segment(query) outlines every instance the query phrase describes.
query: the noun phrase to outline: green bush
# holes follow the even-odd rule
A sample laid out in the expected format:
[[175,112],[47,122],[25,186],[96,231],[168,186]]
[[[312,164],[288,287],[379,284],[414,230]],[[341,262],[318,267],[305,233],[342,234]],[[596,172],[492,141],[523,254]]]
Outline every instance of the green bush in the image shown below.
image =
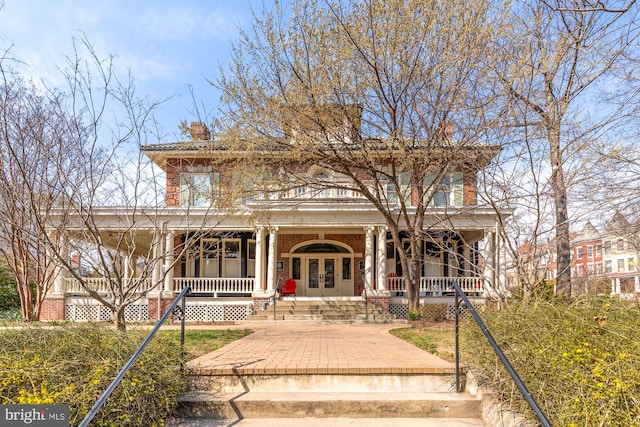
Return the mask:
[[[485,312],[483,319],[497,342],[553,425],[572,426],[617,426],[624,427],[640,425],[640,311],[637,305],[606,298],[589,297],[568,302],[537,300],[527,304],[513,304],[498,312]],[[531,414],[527,405],[505,369],[501,368],[496,356],[475,323],[463,327],[463,348],[466,362],[475,366],[479,373],[481,382],[495,390],[519,412]]]
[[20,308],[20,301],[13,275],[7,267],[4,261],[2,259],[0,262],[0,312],[6,311],[11,309]]
[[[50,328],[33,327],[0,331],[0,404],[44,404],[65,403],[70,405],[70,425],[76,425],[81,421],[138,347],[148,332],[144,331],[131,331],[124,333],[92,325],[75,326],[71,325],[63,325]],[[184,390],[184,381],[179,371],[180,348],[168,338],[157,336],[151,342],[97,414],[91,425],[96,426],[161,426],[175,408],[178,394]]]

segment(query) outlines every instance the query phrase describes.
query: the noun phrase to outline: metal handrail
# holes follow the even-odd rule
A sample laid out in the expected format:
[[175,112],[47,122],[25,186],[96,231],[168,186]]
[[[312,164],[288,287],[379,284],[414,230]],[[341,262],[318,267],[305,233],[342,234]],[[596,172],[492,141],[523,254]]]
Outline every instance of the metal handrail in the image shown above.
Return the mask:
[[86,427],[96,414],[98,410],[102,407],[107,399],[114,390],[157,332],[179,302],[182,302],[181,335],[181,371],[182,369],[182,361],[184,358],[184,343],[185,317],[185,296],[191,290],[187,285],[179,294],[169,307],[165,313],[158,321],[152,330],[129,360],[87,414],[78,427]]
[[457,281],[453,281],[452,284],[455,289],[455,357],[456,392],[460,392],[460,365],[459,342],[459,321],[460,305],[459,298],[462,298],[465,305],[470,312],[496,354],[510,375],[524,397],[539,420],[542,426],[547,427],[551,427],[551,423],[535,400],[533,396],[510,363],[500,348],[468,298],[462,290]]

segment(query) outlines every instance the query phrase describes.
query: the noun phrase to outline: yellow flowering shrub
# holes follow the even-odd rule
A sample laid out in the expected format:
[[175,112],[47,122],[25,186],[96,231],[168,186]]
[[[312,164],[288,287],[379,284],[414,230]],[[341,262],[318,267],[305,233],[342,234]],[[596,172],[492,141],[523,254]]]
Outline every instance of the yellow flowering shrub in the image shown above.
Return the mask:
[[[535,301],[526,305],[519,303],[512,304],[497,312],[485,311],[482,316],[492,334],[523,381],[553,425],[572,426],[602,426],[617,427],[640,426],[640,309],[637,304],[600,297],[587,297],[569,301]],[[523,413],[531,413],[505,369],[498,368],[497,357],[475,324],[469,323],[462,328],[465,362],[475,367],[484,383],[500,393],[513,407]]]
[[[118,332],[103,326],[91,325],[62,325],[51,328],[30,327],[12,330],[0,330],[0,404],[70,404],[70,425],[76,425],[82,420],[141,343],[148,331]],[[166,419],[174,410],[178,395],[185,387],[183,378],[179,372],[180,348],[167,337],[156,336],[107,400],[105,406],[98,412],[91,425],[100,426],[119,426],[164,425]]]

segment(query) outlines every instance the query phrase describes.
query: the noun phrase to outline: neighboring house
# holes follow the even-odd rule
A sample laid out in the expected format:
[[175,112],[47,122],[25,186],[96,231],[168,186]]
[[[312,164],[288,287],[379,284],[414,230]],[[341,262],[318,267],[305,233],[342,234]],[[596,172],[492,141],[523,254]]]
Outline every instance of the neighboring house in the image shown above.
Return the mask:
[[[600,294],[606,293],[621,298],[632,298],[640,296],[640,274],[637,263],[638,258],[637,229],[621,213],[617,211],[601,232],[588,221],[579,233],[571,235],[572,261],[572,294],[576,295],[585,293]],[[518,252],[524,266],[521,270],[530,283],[544,279],[552,282],[556,279],[555,246],[551,243],[534,247],[529,244],[523,245]],[[519,282],[514,278],[511,282]]]
[[[154,265],[153,279],[157,286],[130,309],[129,317],[155,319],[183,286],[189,285],[199,298],[189,298],[187,312],[188,319],[204,321],[245,319],[251,312],[263,309],[285,281],[296,281],[296,299],[370,299],[393,314],[404,316],[407,311],[405,278],[384,218],[375,207],[355,190],[348,179],[316,165],[305,166],[298,172],[312,179],[314,186],[287,185],[287,176],[277,169],[262,171],[253,192],[239,191],[241,179],[220,163],[211,162],[223,145],[211,140],[207,129],[202,123],[191,123],[192,141],[146,145],[141,151],[166,173],[166,207],[161,210],[162,224],[150,223],[135,236],[141,248],[152,245],[163,261]],[[496,212],[490,207],[477,204],[477,173],[500,151],[496,145],[473,145],[458,162],[458,169],[445,177],[427,211],[425,237],[420,254],[423,258],[421,288],[423,303],[443,300],[451,295],[453,279],[458,281],[469,295],[482,299],[487,290],[499,288],[499,263]],[[75,280],[62,270],[49,295],[48,318],[82,319],[94,316],[78,306],[90,305]],[[119,224],[117,211],[104,208],[96,218],[115,233]],[[404,191],[412,192],[408,171],[402,171]],[[393,188],[388,186],[386,197],[392,203],[397,196]],[[185,241],[190,243],[179,260],[174,257]],[[238,152],[236,162],[248,154]]]
[[573,293],[593,294],[608,293],[611,289],[603,275],[603,250],[601,236],[598,230],[588,221],[583,228],[571,241],[572,255],[572,259]]
[[637,230],[621,213],[617,212],[606,225],[601,234],[603,252],[602,256],[604,275],[611,279],[611,293],[622,298],[630,298],[640,295],[640,274],[637,263],[638,258],[637,235]]

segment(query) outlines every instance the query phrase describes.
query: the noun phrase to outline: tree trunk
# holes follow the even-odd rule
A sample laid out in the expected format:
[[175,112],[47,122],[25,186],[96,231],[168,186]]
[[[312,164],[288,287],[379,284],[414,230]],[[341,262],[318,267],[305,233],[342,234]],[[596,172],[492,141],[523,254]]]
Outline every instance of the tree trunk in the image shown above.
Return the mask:
[[119,306],[117,309],[112,311],[112,317],[114,325],[116,329],[116,330],[124,332],[126,331],[125,310],[125,306]]
[[560,144],[560,126],[558,121],[555,121],[549,128],[550,157],[552,169],[551,182],[555,208],[555,220],[556,240],[555,245],[557,258],[556,271],[556,292],[561,295],[571,296],[571,263],[570,244],[569,223],[567,203],[567,195],[562,160],[563,162],[562,152]]

